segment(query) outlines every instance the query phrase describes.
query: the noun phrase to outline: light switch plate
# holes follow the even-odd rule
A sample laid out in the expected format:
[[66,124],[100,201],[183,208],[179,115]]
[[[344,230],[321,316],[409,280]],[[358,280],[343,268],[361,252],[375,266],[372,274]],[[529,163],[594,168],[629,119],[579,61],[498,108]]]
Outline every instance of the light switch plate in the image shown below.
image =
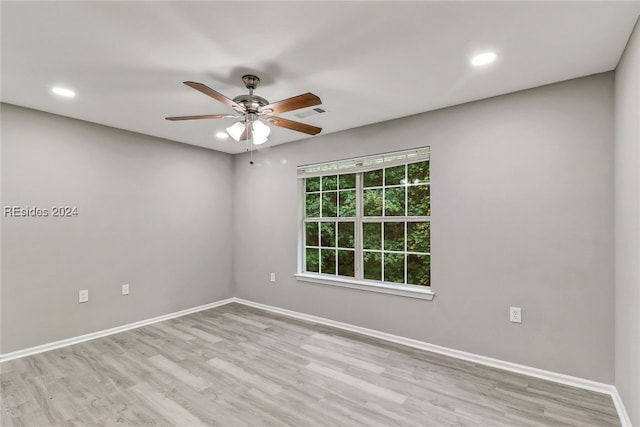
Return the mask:
[[89,297],[88,290],[80,290],[78,299],[79,303],[83,303],[88,302]]

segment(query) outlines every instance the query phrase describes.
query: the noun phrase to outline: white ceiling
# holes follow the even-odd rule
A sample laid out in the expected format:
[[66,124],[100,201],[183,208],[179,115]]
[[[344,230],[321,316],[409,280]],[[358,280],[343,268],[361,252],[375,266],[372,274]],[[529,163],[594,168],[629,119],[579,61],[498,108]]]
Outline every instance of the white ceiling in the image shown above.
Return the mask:
[[[203,83],[232,98],[247,92],[239,78],[247,72],[256,73],[263,81],[255,93],[272,102],[310,91],[321,97],[326,113],[301,119],[290,112],[281,116],[322,127],[325,134],[559,81],[614,69],[640,12],[640,1],[616,2],[232,2],[1,2],[2,26],[2,101],[71,117],[231,153],[243,152],[246,147],[230,139],[219,140],[213,135],[233,123],[233,119],[168,122],[163,118],[171,115],[224,114],[232,112],[222,104],[180,83],[186,79]],[[475,69],[468,64],[472,54],[486,50],[497,51],[499,60],[484,69]],[[307,136],[290,130],[274,127],[268,145],[296,141]],[[73,99],[60,99],[49,92],[56,84],[72,88],[79,94]]]

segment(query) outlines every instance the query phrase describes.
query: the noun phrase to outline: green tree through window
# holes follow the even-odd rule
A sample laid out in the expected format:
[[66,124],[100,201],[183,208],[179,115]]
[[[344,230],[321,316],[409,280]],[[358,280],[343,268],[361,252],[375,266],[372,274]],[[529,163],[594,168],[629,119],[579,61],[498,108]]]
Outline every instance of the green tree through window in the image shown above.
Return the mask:
[[305,245],[306,271],[315,273],[353,277],[355,273],[355,226],[356,204],[356,174],[346,174],[344,175],[328,175],[320,177],[309,178],[305,180]]
[[430,286],[430,199],[429,160],[366,172],[364,180],[363,198],[362,236],[364,279],[379,280],[384,282]]

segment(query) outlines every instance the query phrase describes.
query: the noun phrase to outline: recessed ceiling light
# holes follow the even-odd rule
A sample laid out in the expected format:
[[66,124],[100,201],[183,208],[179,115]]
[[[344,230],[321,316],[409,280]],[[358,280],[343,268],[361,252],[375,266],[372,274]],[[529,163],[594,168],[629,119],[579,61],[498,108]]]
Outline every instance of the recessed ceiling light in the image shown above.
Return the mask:
[[230,136],[225,132],[218,132],[214,135],[219,139],[226,139]]
[[53,89],[52,87],[52,92],[57,95],[65,97],[75,97],[76,93],[72,90],[60,87],[54,87]]
[[477,55],[473,57],[471,61],[472,65],[477,66],[481,66],[486,65],[491,63],[496,59],[497,55],[493,52],[486,52]]

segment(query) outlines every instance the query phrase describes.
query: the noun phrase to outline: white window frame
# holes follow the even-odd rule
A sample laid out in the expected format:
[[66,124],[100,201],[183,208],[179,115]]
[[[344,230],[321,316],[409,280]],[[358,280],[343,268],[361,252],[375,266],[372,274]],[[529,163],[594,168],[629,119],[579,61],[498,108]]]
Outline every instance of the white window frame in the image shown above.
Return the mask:
[[[399,216],[395,217],[364,217],[362,213],[362,202],[363,188],[360,181],[362,172],[418,162],[430,159],[430,147],[423,147],[415,149],[330,162],[299,166],[298,171],[298,254],[296,279],[301,282],[342,287],[427,300],[432,300],[435,295],[431,287],[407,284],[396,284],[380,281],[375,281],[328,274],[305,272],[306,251],[305,236],[305,179],[320,176],[356,173],[356,213],[355,218],[333,217],[326,219],[331,222],[354,221],[355,242],[354,271],[356,277],[363,277],[362,257],[363,253],[361,231],[363,222],[401,222],[424,221],[424,217]],[[405,225],[405,242],[407,228]]]

